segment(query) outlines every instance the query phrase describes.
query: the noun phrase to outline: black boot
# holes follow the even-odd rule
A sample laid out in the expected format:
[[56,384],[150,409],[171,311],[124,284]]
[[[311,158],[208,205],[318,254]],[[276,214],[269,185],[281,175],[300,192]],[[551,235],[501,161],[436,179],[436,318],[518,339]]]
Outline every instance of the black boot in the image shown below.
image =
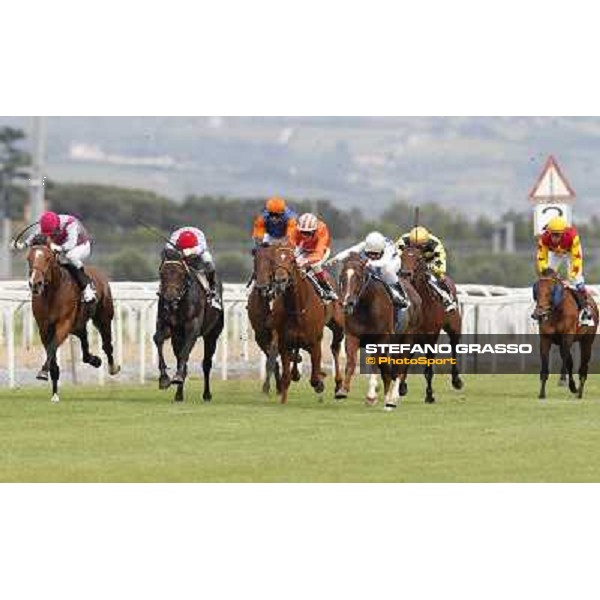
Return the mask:
[[395,303],[397,307],[401,309],[405,309],[409,306],[409,302],[406,296],[405,290],[399,280],[396,284],[392,284],[392,286],[398,293],[395,299]]
[[222,304],[218,294],[216,277],[216,273],[215,269],[206,269],[206,276],[209,286],[209,299],[213,307],[220,309],[222,308]]
[[317,279],[320,285],[324,295],[324,300],[331,301],[339,299],[335,292],[328,281],[325,279]]

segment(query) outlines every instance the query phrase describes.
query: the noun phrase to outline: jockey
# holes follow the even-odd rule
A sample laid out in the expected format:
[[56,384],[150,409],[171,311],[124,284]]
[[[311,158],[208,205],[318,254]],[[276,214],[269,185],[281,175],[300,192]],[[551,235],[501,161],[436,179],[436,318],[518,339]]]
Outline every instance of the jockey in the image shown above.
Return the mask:
[[411,246],[421,249],[429,271],[429,283],[439,295],[442,300],[446,312],[450,312],[458,308],[450,292],[446,287],[445,283],[446,265],[446,251],[440,239],[433,235],[424,227],[419,226],[414,228],[408,233],[403,235],[397,240],[396,245],[401,254],[407,246]]
[[277,197],[273,197],[267,200],[265,207],[261,215],[257,216],[254,222],[252,237],[254,238],[255,246],[264,245],[269,245],[274,242],[281,242],[291,240],[296,227],[296,213],[287,206],[284,199]]
[[86,303],[91,303],[97,300],[96,291],[92,279],[85,273],[83,261],[91,255],[91,239],[82,223],[74,216],[63,214],[59,215],[51,211],[46,211],[41,216],[38,230],[31,235],[26,241],[15,243],[15,249],[21,249],[31,246],[33,239],[40,234],[48,238],[50,242],[50,248],[57,253],[59,263],[68,270],[82,292],[82,300]]
[[389,286],[394,301],[400,308],[408,308],[408,303],[405,292],[398,276],[401,266],[401,262],[394,242],[377,231],[373,231],[367,235],[364,241],[338,253],[327,263],[332,265],[345,259],[352,253],[356,253],[367,260],[367,267],[378,277]]
[[557,271],[562,265],[568,269],[567,279],[570,286],[575,292],[575,297],[580,311],[579,320],[579,325],[594,325],[593,317],[588,307],[588,298],[583,275],[583,257],[580,238],[575,226],[569,226],[563,217],[558,216],[551,219],[538,239],[537,266],[539,274],[547,268]]
[[[216,285],[216,271],[213,257],[208,248],[205,235],[200,229],[193,227],[183,227],[178,229],[171,234],[169,242],[165,247],[165,251],[173,247],[177,248],[183,256],[186,263],[196,271],[201,271],[205,274],[209,289],[209,298],[212,306],[221,310],[222,307]],[[206,289],[206,283],[199,277],[200,282]]]
[[331,240],[329,231],[325,223],[310,213],[305,213],[299,218],[297,227],[292,236],[292,242],[296,248],[296,262],[300,268],[309,268],[314,274],[322,290],[325,301],[337,300],[337,295],[327,280],[323,265],[327,260],[331,252],[330,247]]

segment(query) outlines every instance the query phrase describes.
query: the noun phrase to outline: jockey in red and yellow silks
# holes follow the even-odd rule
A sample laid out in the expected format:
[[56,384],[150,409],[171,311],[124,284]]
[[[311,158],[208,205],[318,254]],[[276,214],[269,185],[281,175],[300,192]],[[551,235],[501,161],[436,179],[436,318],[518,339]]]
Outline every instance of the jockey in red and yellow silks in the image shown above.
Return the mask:
[[539,236],[537,254],[537,272],[542,273],[545,269],[550,268],[557,272],[562,265],[567,269],[567,277],[569,285],[576,291],[575,295],[580,311],[580,317],[579,321],[581,325],[593,325],[593,317],[587,307],[588,300],[583,273],[583,255],[581,241],[575,226],[569,226],[563,217],[553,217],[546,226],[544,232]]

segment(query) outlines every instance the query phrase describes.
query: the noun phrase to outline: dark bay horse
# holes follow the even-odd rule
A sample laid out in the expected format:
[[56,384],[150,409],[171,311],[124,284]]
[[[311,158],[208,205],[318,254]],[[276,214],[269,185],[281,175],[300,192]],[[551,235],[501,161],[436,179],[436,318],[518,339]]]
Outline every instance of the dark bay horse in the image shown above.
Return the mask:
[[32,293],[32,309],[46,353],[46,360],[36,378],[47,382],[49,374],[52,382],[52,402],[59,402],[58,385],[60,370],[57,361],[57,350],[70,334],[77,336],[81,344],[83,362],[99,369],[102,363],[101,359],[90,352],[86,323],[90,318],[102,338],[102,346],[108,360],[109,374],[116,375],[121,369],[114,363],[111,326],[114,315],[114,307],[109,282],[105,275],[93,267],[85,267],[86,274],[93,280],[97,293],[97,302],[91,305],[84,304],[81,300],[81,290],[67,270],[60,265],[55,252],[51,250],[45,237],[39,234],[33,240],[27,255],[29,271],[29,286]]
[[[579,310],[573,294],[556,272],[551,269],[545,269],[535,285],[536,307],[532,316],[539,321],[540,351],[541,363],[540,377],[541,383],[539,398],[546,399],[546,385],[549,375],[549,355],[552,344],[559,346],[562,362],[561,372],[567,372],[570,392],[582,398],[590,361],[599,321],[598,306],[591,298],[589,304],[595,321],[595,326],[579,326]],[[579,343],[580,351],[579,387],[576,386],[573,376],[573,360],[571,349],[574,343]]]
[[[278,355],[278,348],[276,334],[274,330],[271,316],[274,293],[271,281],[263,277],[263,283],[255,282],[248,297],[247,309],[250,323],[255,333],[255,340],[266,357],[266,376],[262,386],[263,393],[269,394],[271,385],[270,381],[273,374],[275,380],[277,392],[281,392],[281,377],[279,364],[277,359]],[[259,270],[263,272],[269,263],[270,258],[269,246],[263,246],[256,249],[254,260],[254,277]]]
[[[461,314],[458,308],[455,283],[446,275],[445,282],[457,305],[456,309],[448,313],[445,310],[442,300],[430,284],[428,267],[422,252],[418,247],[409,246],[402,251],[402,268],[401,272],[404,279],[411,282],[421,297],[423,313],[423,321],[421,329],[421,334],[416,341],[431,345],[436,344],[442,330],[447,332],[452,350],[452,358],[457,359],[456,346],[460,341],[462,330]],[[424,372],[426,383],[426,390],[425,403],[434,403],[432,383],[434,373],[433,366],[426,366]],[[452,386],[456,389],[462,389],[463,384],[457,364],[453,364],[451,375]],[[427,352],[427,358],[436,358],[432,352]]]
[[321,345],[325,325],[331,329],[333,336],[331,347],[335,365],[335,392],[340,388],[342,379],[339,364],[339,354],[344,333],[344,318],[340,302],[335,302],[325,305],[304,270],[299,268],[296,261],[293,248],[288,246],[273,246],[265,249],[264,259],[258,267],[256,278],[257,286],[270,285],[275,293],[270,320],[276,336],[282,368],[281,387],[281,402],[286,404],[292,375],[290,364],[297,356],[300,349],[308,351],[311,357],[311,372],[310,383],[319,395],[324,391],[323,374],[321,370]]
[[[346,352],[347,358],[344,383],[336,396],[344,398],[350,393],[351,381],[355,371],[361,335],[376,335],[372,343],[387,343],[391,334],[402,334],[402,343],[410,343],[414,334],[420,330],[422,318],[421,300],[418,294],[410,283],[404,283],[404,288],[410,304],[404,315],[404,321],[400,331],[396,329],[395,318],[396,308],[383,282],[370,274],[366,261],[354,252],[342,264],[340,275],[340,294],[345,313]],[[398,375],[400,376],[399,389],[400,396],[406,393],[406,376],[408,368],[393,368],[388,365],[379,365],[381,376],[384,383],[385,403],[386,408],[391,409],[395,408],[394,383]],[[377,397],[372,385],[366,398],[367,404],[375,404]]]
[[[159,389],[166,389],[171,385],[177,386],[175,401],[183,401],[184,397],[183,393],[185,380],[187,376],[189,356],[198,338],[204,337],[204,352],[202,365],[204,380],[203,399],[209,402],[212,398],[210,387],[210,373],[218,339],[223,329],[224,323],[224,312],[212,306],[196,272],[177,251],[167,250],[160,269],[160,286],[156,330],[153,338],[157,349],[159,362]],[[164,341],[170,338],[177,363],[177,369],[173,379],[169,378],[163,352]],[[223,294],[219,283],[219,297]]]

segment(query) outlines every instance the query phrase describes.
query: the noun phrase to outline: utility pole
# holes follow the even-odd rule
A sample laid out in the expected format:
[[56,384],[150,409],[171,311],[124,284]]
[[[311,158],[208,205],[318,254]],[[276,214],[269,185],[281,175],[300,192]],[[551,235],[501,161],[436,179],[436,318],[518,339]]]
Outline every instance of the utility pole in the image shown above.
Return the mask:
[[44,211],[44,186],[46,154],[46,117],[37,116],[39,117],[32,117],[32,130],[31,134],[32,144],[32,164],[30,181],[29,185],[30,189],[30,210],[29,218],[31,222],[38,221]]

